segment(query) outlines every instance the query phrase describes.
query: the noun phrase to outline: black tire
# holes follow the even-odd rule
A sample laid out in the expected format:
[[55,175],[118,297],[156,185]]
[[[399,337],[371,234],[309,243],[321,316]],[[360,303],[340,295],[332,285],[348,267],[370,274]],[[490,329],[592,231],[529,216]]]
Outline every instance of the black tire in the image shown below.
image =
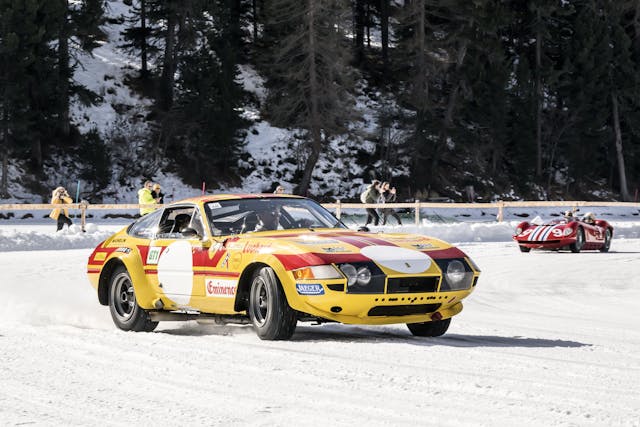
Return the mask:
[[608,252],[610,248],[612,238],[612,234],[610,229],[606,229],[605,234],[605,240],[603,245],[599,250],[604,253],[604,252]]
[[579,253],[582,249],[584,245],[585,236],[584,235],[584,230],[580,227],[578,227],[576,237],[576,241],[569,246],[571,252],[575,253]]
[[446,333],[449,327],[451,321],[451,317],[443,320],[420,323],[413,323],[407,324],[408,328],[414,336],[427,337],[437,337],[442,335]]
[[125,267],[121,266],[116,268],[111,276],[109,286],[109,306],[112,318],[116,326],[121,329],[126,331],[143,332],[150,332],[154,330],[159,323],[151,321],[148,313],[137,304],[131,277]]
[[281,285],[274,271],[269,267],[264,267],[257,270],[253,275],[249,299],[249,308],[248,313],[258,337],[263,340],[286,340],[292,337],[295,330],[297,322],[296,312],[289,305]]
[[521,252],[526,253],[530,252],[531,250],[531,248],[523,246],[520,245],[519,248]]

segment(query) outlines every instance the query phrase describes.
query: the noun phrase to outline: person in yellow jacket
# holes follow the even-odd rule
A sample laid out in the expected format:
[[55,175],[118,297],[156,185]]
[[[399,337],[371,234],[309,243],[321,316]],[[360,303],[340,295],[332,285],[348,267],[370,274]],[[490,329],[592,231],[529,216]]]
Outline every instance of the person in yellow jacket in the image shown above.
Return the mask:
[[[52,210],[49,216],[53,219],[57,221],[57,231],[60,231],[63,227],[66,223],[68,227],[72,225],[72,221],[69,217],[68,208],[56,208]],[[51,204],[72,204],[73,201],[64,187],[57,187],[52,194]]]
[[[153,184],[151,181],[146,181],[143,188],[138,191],[138,204],[157,204],[157,200],[153,196],[152,192]],[[154,211],[157,208],[149,207],[140,208],[140,215],[142,216]]]

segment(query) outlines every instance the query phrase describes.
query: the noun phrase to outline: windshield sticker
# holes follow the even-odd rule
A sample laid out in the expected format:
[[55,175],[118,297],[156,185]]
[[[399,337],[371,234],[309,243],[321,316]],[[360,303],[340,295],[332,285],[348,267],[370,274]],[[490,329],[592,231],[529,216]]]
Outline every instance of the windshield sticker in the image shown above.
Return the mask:
[[324,287],[320,284],[306,284],[296,283],[296,289],[299,295],[324,295]]
[[212,203],[210,203],[209,206],[211,209],[217,209],[221,208],[221,207],[220,203],[216,202]]

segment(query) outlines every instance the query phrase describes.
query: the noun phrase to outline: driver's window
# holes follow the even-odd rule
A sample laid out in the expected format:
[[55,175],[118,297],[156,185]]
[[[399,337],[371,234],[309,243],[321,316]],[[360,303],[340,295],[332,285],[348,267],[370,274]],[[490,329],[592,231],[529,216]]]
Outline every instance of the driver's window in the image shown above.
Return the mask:
[[194,207],[177,207],[170,209],[166,209],[164,214],[160,222],[158,232],[155,238],[162,239],[184,239],[188,238],[183,235],[181,231],[188,227],[192,227],[191,223],[193,215],[196,210]]

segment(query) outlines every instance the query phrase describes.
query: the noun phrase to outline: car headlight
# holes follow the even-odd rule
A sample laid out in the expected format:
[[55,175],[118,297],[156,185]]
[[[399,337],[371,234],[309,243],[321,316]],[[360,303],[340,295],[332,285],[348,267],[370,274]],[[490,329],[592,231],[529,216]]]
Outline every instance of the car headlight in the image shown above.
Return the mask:
[[563,232],[563,233],[565,237],[570,235],[575,231],[571,228],[565,228]]
[[435,260],[441,270],[443,275],[440,287],[440,291],[456,291],[469,289],[472,285],[474,278],[474,273],[464,258],[459,258],[457,259],[439,259]]
[[372,275],[370,269],[365,266],[361,267],[357,270],[357,283],[362,286],[366,286],[371,280]]
[[517,227],[515,230],[515,235],[517,235],[521,234],[523,230],[522,227]]
[[367,266],[362,266],[358,268],[351,264],[346,264],[340,265],[340,269],[343,273],[347,279],[347,287],[356,286],[365,286],[369,284],[371,280],[372,274],[370,270]]
[[292,271],[294,278],[298,280],[311,279],[339,279],[343,276],[338,272],[334,266],[330,265],[320,265],[318,266],[310,266],[297,269]]
[[447,267],[446,273],[446,277],[449,283],[454,286],[459,284],[465,278],[466,272],[464,264],[458,260],[452,260]]

